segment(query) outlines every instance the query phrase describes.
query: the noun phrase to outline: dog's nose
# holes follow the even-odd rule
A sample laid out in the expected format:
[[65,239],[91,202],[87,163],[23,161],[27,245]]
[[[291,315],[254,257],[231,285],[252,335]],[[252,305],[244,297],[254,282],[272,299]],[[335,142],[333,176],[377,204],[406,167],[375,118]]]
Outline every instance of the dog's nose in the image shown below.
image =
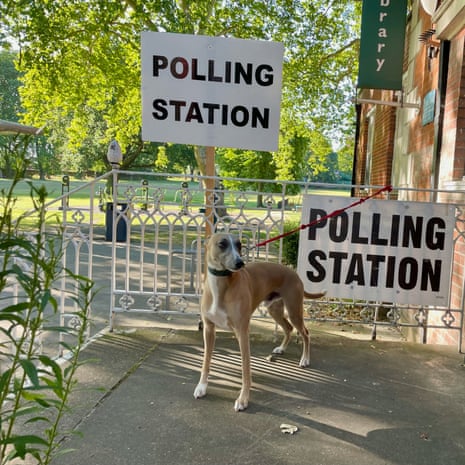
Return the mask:
[[245,265],[242,259],[240,258],[238,258],[235,263],[236,269],[240,269],[241,268]]

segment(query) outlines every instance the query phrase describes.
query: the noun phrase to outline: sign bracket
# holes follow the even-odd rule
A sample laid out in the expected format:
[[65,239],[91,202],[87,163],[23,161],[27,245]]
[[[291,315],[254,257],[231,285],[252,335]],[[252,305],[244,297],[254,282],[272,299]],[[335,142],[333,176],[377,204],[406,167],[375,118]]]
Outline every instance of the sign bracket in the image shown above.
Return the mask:
[[386,101],[374,99],[357,98],[356,101],[357,104],[364,104],[385,105],[395,107],[404,108],[408,108],[415,109],[419,110],[421,106],[419,103],[413,103],[400,101]]

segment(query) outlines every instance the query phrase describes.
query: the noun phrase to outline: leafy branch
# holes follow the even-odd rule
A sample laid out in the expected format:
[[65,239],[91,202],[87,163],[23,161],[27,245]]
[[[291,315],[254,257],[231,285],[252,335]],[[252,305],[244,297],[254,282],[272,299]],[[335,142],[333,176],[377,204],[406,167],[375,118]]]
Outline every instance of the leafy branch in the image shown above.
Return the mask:
[[[25,459],[28,455],[34,457],[38,464],[49,464],[59,445],[59,425],[69,407],[69,396],[75,384],[75,374],[80,363],[78,357],[85,340],[88,310],[90,305],[92,284],[88,279],[74,274],[63,267],[61,249],[62,233],[47,238],[44,230],[47,192],[44,188],[31,186],[31,198],[35,214],[35,234],[21,233],[17,223],[12,221],[12,207],[15,201],[14,190],[28,162],[24,156],[17,156],[21,162],[10,188],[0,192],[0,422],[0,464],[4,465],[15,459]],[[59,306],[56,296],[60,288],[60,280],[65,277],[74,281],[74,290],[68,293],[74,309],[71,315],[81,321],[77,328],[72,329],[54,322],[58,319]],[[49,338],[56,334],[60,342],[60,352],[66,352],[66,361],[47,354],[42,350],[42,342],[46,334]],[[30,434],[28,425],[34,425],[34,432]]]

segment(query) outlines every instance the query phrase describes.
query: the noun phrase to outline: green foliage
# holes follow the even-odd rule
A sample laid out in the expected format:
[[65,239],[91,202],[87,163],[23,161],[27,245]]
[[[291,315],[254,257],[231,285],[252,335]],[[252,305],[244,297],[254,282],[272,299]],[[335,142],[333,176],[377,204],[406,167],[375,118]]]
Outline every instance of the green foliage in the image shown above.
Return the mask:
[[[9,188],[0,191],[0,361],[2,368],[0,376],[0,464],[6,464],[16,459],[24,459],[30,455],[39,464],[49,464],[57,449],[60,422],[68,407],[69,395],[75,383],[75,372],[79,365],[78,356],[84,341],[87,325],[87,314],[92,284],[85,278],[74,275],[62,265],[61,254],[57,245],[61,243],[60,235],[49,237],[40,233],[27,235],[19,229],[22,217],[13,222],[13,208],[15,203],[14,190],[27,166],[27,160],[17,155],[18,164],[15,177]],[[60,280],[64,275],[75,282],[75,291],[70,293],[75,305],[75,316],[81,322],[77,329],[71,329],[56,323],[58,308],[57,296],[60,291]],[[30,185],[30,196],[36,215],[35,231],[42,231],[45,220],[47,192],[44,187]],[[67,363],[62,363],[41,351],[41,338],[44,333],[55,334],[61,339],[61,351],[67,351]],[[19,290],[17,300],[10,297],[12,282]],[[34,425],[32,434],[28,425]]]
[[0,114],[2,119],[16,122],[21,108],[18,90],[19,84],[19,74],[15,67],[14,62],[16,56],[13,52],[0,51]]
[[192,146],[177,144],[151,144],[157,147],[157,154],[155,160],[155,168],[157,172],[176,173],[192,173],[196,166],[196,162]]
[[[283,263],[297,269],[298,256],[299,240],[299,231],[288,235],[283,238],[283,245],[282,249],[283,257]],[[300,228],[300,221],[287,221],[284,223],[283,232],[286,233],[296,230],[296,229]]]
[[[21,108],[18,90],[19,84],[19,74],[14,65],[14,60],[15,54],[10,52],[0,51],[0,117],[9,121],[18,122],[18,114]],[[23,139],[18,137],[14,138],[0,135],[0,175],[11,177],[13,174],[15,160],[14,156],[17,151],[24,152],[22,143]]]
[[[33,142],[28,138],[21,136],[13,137],[0,135],[0,169],[3,175],[8,178],[12,178],[15,174],[15,158],[17,154],[20,158],[24,156],[24,148],[28,145],[30,154],[34,153],[35,157],[30,163],[30,167],[38,170],[43,180],[46,174],[50,175],[56,172],[57,166],[54,148],[51,143],[43,136],[35,138]],[[19,96],[19,81],[20,75],[15,67],[16,54],[12,52],[0,52],[0,117],[9,121],[17,122],[22,109]]]
[[[140,30],[164,31],[280,41],[285,45],[282,104],[280,156],[273,161],[279,178],[294,179],[303,168],[298,150],[290,148],[296,136],[309,139],[309,131],[318,131],[327,139],[341,138],[352,131],[353,107],[351,101],[357,67],[359,22],[361,3],[350,0],[278,0],[271,2],[260,0],[181,0],[143,2],[127,1],[122,2],[47,0],[10,2],[0,2],[0,14],[6,32],[20,43],[19,69],[23,72],[21,93],[25,122],[40,127],[45,126],[56,148],[72,157],[82,152],[92,167],[100,159],[104,164],[107,146],[111,139],[118,139],[125,153],[123,168],[132,167],[139,154],[148,153],[148,144],[140,141],[141,110],[140,93]],[[261,171],[254,173],[254,177],[264,177]],[[152,151],[152,167],[156,154]],[[308,134],[301,133],[302,126]]]
[[[246,150],[232,149],[217,149],[217,161],[221,174],[226,177],[250,178],[249,179],[257,178],[257,173],[260,173],[260,179],[273,179],[275,176],[275,167],[272,154],[268,152],[259,152]],[[225,180],[226,187],[251,187],[253,186],[237,183],[233,186]],[[255,185],[257,183],[251,183]]]

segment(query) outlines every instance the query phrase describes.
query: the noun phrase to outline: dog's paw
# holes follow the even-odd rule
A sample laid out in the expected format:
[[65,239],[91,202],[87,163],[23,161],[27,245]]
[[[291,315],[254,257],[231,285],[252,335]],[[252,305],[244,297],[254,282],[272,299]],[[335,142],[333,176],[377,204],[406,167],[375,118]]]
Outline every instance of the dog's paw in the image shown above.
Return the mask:
[[197,399],[201,398],[205,396],[207,392],[207,384],[205,383],[199,383],[196,387],[194,391],[194,397]]
[[234,408],[234,409],[236,412],[243,411],[248,408],[248,401],[244,401],[239,398],[235,401]]
[[306,357],[302,357],[299,363],[299,366],[303,368],[309,367],[310,365],[310,359]]
[[275,347],[272,351],[273,354],[283,355],[285,351],[285,349],[281,346],[277,346],[279,347]]

